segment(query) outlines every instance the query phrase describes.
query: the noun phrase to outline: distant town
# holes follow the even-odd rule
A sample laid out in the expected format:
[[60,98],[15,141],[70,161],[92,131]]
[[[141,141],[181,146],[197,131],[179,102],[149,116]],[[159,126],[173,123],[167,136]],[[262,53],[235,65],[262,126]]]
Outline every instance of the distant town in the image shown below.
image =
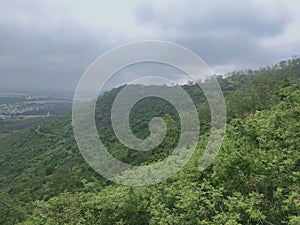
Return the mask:
[[48,117],[60,114],[71,110],[72,104],[72,98],[69,96],[36,95],[23,93],[0,93],[0,119],[4,119],[16,117],[28,118],[39,117]]

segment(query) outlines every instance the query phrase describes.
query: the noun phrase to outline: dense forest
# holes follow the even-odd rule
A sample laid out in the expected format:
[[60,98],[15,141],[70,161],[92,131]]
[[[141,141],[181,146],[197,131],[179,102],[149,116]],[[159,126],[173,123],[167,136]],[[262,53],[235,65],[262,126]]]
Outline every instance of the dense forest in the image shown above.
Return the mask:
[[[2,137],[0,145],[0,224],[37,224],[162,224],[289,224],[296,225],[300,223],[300,58],[294,58],[275,65],[257,70],[234,72],[225,77],[217,76],[225,98],[227,110],[227,131],[221,149],[214,162],[205,171],[199,172],[199,161],[207,143],[210,130],[210,110],[204,94],[192,83],[183,86],[197,106],[201,128],[198,146],[192,158],[181,171],[163,182],[151,186],[131,187],[116,184],[98,175],[84,160],[77,148],[72,129],[71,112],[61,115],[40,124],[28,127]],[[167,134],[163,142],[152,151],[142,152],[131,150],[118,141],[111,126],[110,116],[112,103],[122,87],[107,92],[98,98],[96,113],[96,119],[100,137],[114,157],[133,165],[152,163],[166,158],[177,143],[180,135],[179,117],[172,105],[162,99],[154,98],[146,98],[135,105],[130,114],[130,124],[133,132],[137,137],[144,138],[149,135],[148,124],[152,117],[161,116],[168,126]]]

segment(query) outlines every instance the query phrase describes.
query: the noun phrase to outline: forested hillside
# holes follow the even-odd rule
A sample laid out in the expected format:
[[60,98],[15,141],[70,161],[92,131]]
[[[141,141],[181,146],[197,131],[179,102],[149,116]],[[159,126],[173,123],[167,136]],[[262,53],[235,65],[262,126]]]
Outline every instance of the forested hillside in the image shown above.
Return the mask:
[[[76,146],[72,130],[71,113],[58,116],[35,127],[24,129],[1,139],[0,148],[0,224],[143,224],[300,224],[300,82],[300,59],[297,58],[255,71],[250,70],[232,73],[225,78],[217,77],[226,99],[228,124],[225,139],[216,160],[203,172],[198,171],[200,159],[207,142],[210,129],[210,110],[204,96],[195,85],[185,85],[184,88],[189,94],[198,108],[201,127],[201,134],[196,151],[187,165],[178,173],[165,181],[155,185],[144,187],[128,187],[112,183],[99,175],[85,162]],[[174,108],[166,101],[155,98],[147,98],[138,103],[132,110],[130,117],[131,128],[136,136],[144,138],[149,135],[148,125],[151,118],[158,116],[163,117],[169,128],[165,140],[154,150],[141,153],[130,149],[121,144],[113,133],[110,118],[110,110],[114,99],[122,87],[112,90],[99,97],[96,118],[99,135],[112,154],[117,158],[133,165],[156,162],[167,157],[177,143],[180,133],[179,118]]]

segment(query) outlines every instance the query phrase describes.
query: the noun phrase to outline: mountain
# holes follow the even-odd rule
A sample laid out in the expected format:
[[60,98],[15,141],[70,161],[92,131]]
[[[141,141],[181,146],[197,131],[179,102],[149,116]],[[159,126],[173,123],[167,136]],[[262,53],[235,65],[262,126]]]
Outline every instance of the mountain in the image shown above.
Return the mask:
[[[2,137],[0,145],[0,224],[297,224],[300,220],[300,102],[300,59],[284,61],[276,65],[255,71],[250,70],[232,73],[226,77],[217,76],[226,100],[228,124],[226,136],[216,160],[204,172],[199,172],[199,159],[207,142],[210,129],[210,111],[205,97],[196,85],[184,85],[183,88],[188,92],[198,109],[201,128],[200,140],[195,153],[190,161],[180,172],[163,182],[148,187],[128,187],[116,184],[98,175],[84,160],[77,148],[73,133],[70,113],[63,114],[33,127],[29,127],[15,133]],[[168,127],[166,138],[158,147],[151,151],[139,152],[130,149],[122,144],[116,137],[112,128],[110,116],[112,103],[123,86],[104,93],[97,101],[96,115],[97,127],[101,139],[115,157],[134,166],[159,161],[167,157],[178,142],[180,130],[180,120],[173,106],[164,100],[152,97],[140,101],[132,110],[130,116],[130,124],[133,132],[137,137],[146,138],[149,134],[148,124],[152,117],[163,117]]]

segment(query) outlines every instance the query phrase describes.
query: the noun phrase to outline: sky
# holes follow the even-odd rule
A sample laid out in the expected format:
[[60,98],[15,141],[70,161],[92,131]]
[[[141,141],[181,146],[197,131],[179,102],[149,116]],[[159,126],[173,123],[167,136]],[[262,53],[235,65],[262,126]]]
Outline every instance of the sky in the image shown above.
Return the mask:
[[162,1],[156,0],[147,1],[135,0],[118,1],[114,0],[107,1],[95,0],[84,1],[80,0],[0,0],[0,90],[55,90],[74,91],[80,78],[89,65],[97,58],[112,48],[125,43],[144,40],[161,40],[173,42],[187,47],[199,55],[211,68],[215,74],[225,74],[235,70],[254,69],[280,62],[299,54],[300,50],[300,1],[296,0],[202,0],[194,0],[178,1],[166,0]]

